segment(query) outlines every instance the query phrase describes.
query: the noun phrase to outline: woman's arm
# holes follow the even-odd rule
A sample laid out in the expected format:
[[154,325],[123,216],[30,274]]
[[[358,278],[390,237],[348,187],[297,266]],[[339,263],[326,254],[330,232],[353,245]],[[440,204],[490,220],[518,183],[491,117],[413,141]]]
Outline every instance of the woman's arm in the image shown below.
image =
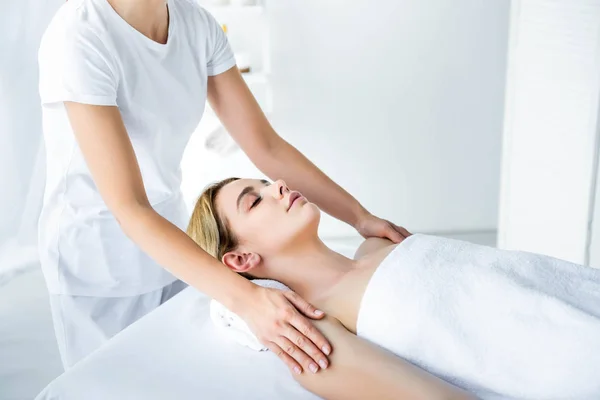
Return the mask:
[[77,140],[100,194],[126,234],[155,260],[185,282],[214,298],[244,318],[263,343],[274,349],[282,345],[282,338],[301,345],[302,350],[295,353],[293,359],[285,354],[281,357],[291,369],[298,367],[308,368],[312,358],[317,363],[326,358],[320,350],[329,345],[323,336],[296,309],[313,318],[320,318],[315,309],[292,292],[286,293],[274,290],[265,290],[234,273],[204,251],[182,231],[155,211],[150,204],[145,191],[139,166],[130,140],[117,107],[109,106],[96,106],[70,102],[64,103]]
[[328,317],[314,323],[326,336],[335,347],[336,351],[332,356],[332,366],[318,375],[306,374],[296,377],[297,381],[308,390],[327,400],[362,400],[366,399],[391,400],[464,400],[475,399],[463,391],[418,368],[397,356],[356,336],[345,329],[337,320]]
[[208,79],[208,99],[213,109],[228,131],[256,166],[272,179],[284,179],[290,187],[299,190],[327,213],[355,227],[364,236],[378,236],[387,237],[397,243],[405,237],[405,229],[373,216],[352,196],[328,177],[296,149],[277,134],[270,124],[241,76],[237,68],[233,68],[226,72]]

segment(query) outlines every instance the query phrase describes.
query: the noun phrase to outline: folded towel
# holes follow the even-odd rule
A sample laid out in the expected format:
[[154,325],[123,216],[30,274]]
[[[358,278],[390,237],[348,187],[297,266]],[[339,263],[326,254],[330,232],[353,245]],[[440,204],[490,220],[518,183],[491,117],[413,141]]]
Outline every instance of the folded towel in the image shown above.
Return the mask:
[[[225,335],[237,343],[256,351],[265,351],[269,349],[261,343],[243,320],[220,303],[215,300],[211,300],[210,307],[210,315],[213,322]],[[271,280],[252,280],[253,283],[266,288],[278,289],[283,291],[290,290],[287,286],[279,282]]]

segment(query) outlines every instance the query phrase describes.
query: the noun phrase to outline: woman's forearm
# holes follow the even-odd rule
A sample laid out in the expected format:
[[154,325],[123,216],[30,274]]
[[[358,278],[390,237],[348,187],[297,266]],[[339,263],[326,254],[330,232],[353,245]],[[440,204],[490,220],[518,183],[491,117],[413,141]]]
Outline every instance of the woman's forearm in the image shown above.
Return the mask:
[[204,251],[186,234],[173,224],[160,215],[150,205],[131,207],[120,212],[118,219],[124,232],[157,262],[176,276],[197,289],[216,299],[230,309],[235,310],[237,306],[254,287],[250,282],[229,270],[218,261]]
[[358,220],[367,213],[366,209],[351,195],[333,181],[299,151],[280,137],[273,135],[274,139],[267,154],[252,160],[260,170],[272,179],[284,179],[289,187],[299,191],[311,201],[318,205],[322,210],[356,228]]

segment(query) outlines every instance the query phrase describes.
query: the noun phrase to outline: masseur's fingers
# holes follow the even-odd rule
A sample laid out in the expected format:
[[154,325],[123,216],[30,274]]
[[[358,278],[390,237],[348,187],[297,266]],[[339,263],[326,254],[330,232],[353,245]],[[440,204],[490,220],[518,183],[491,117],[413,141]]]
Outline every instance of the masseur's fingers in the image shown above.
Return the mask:
[[[331,353],[331,346],[322,334],[313,326],[312,322],[302,315],[298,308],[312,318],[322,318],[323,313],[317,311],[299,296],[292,292],[256,286],[248,301],[244,302],[236,311],[246,322],[259,341],[269,347],[271,342],[277,344],[282,336],[295,345],[294,352],[306,352],[305,356],[318,364],[328,365],[327,355]],[[289,359],[279,354],[281,358],[289,364]]]
[[[319,342],[318,336],[322,336],[320,332],[309,322],[299,315],[296,320],[292,320],[292,324],[286,334],[286,338],[292,342],[314,362],[323,369],[327,368],[329,363],[325,354],[329,354],[322,348],[320,349],[314,344]],[[309,368],[312,372],[316,372],[315,368]],[[300,325],[300,328],[294,326],[294,323]],[[306,367],[308,365],[302,364]]]
[[[311,357],[320,365],[324,364],[327,365],[327,356],[331,353],[332,349],[330,344],[324,336],[307,320],[301,315],[297,313],[288,323],[296,330],[288,333],[288,338]],[[289,301],[300,311],[305,315],[314,319],[319,319],[324,317],[324,313],[318,310],[295,293],[290,291],[285,291],[284,294]]]
[[412,234],[403,227],[399,226],[395,224],[392,224],[396,231],[403,235],[405,239],[406,238],[407,238],[412,235]]
[[297,362],[290,356],[277,344],[273,342],[267,342],[266,345],[268,349],[279,357],[288,367],[293,373],[300,374],[302,373],[302,369],[299,363]]
[[302,366],[304,371],[310,371],[315,374],[319,368],[317,364],[307,355],[305,351],[301,351],[298,347],[287,338],[282,336],[279,339],[276,344],[298,363]]
[[397,244],[401,242],[405,239],[405,236],[400,232],[396,229],[395,225],[388,221],[386,221],[384,235],[386,237],[392,241]]
[[324,313],[322,311],[318,310],[313,306],[293,291],[283,291],[284,295],[296,308],[298,310],[306,316],[313,319],[321,319],[324,317]]
[[366,214],[359,219],[355,226],[358,232],[366,239],[373,237],[386,238],[397,244],[402,242],[410,233],[405,229],[394,224],[389,221],[379,218],[371,214]]

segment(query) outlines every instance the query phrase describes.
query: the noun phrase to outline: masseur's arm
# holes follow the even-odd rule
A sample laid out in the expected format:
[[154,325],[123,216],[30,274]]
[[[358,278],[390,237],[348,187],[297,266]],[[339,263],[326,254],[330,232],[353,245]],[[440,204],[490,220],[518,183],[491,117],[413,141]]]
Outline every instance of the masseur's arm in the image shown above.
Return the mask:
[[303,351],[295,351],[292,357],[284,352],[281,357],[293,371],[296,367],[308,368],[313,361],[327,360],[319,349],[330,348],[328,342],[296,309],[313,318],[320,318],[315,309],[294,293],[262,288],[234,273],[204,251],[182,231],[155,211],[150,204],[146,194],[138,162],[118,108],[110,106],[97,106],[65,102],[66,109],[77,140],[100,194],[127,236],[155,260],[185,282],[214,298],[245,319],[260,340],[275,351],[288,340],[298,345]]
[[356,336],[345,329],[337,320],[328,317],[320,321],[315,322],[316,327],[323,332],[336,349],[331,358],[332,364],[328,369],[317,375],[305,374],[296,377],[297,381],[308,390],[327,400],[355,400],[373,399],[384,400],[470,400],[475,398],[457,388],[420,369],[397,356]]
[[228,71],[208,79],[208,99],[213,109],[228,131],[256,166],[271,179],[284,179],[289,186],[300,191],[309,199],[330,215],[347,223],[354,227],[365,237],[374,236],[386,237],[398,243],[410,234],[403,228],[371,215],[356,199],[329,178],[295,148],[280,137],[273,129],[241,76],[238,69],[234,67]]

